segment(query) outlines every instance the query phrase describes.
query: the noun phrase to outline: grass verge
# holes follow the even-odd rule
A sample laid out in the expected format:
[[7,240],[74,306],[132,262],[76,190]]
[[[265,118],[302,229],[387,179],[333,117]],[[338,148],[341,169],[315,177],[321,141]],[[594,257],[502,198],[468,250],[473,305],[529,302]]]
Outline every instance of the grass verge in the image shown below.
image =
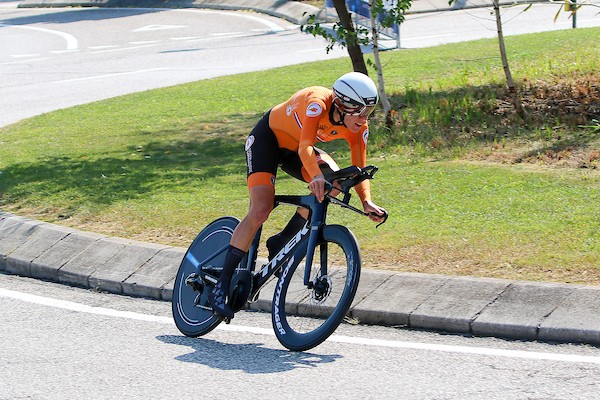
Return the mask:
[[[387,88],[395,111],[395,127],[388,129],[377,114],[371,125],[370,161],[381,168],[373,184],[375,201],[390,210],[391,220],[376,231],[373,224],[343,210],[334,210],[330,222],[347,224],[359,237],[365,266],[393,270],[594,284],[600,284],[600,128],[598,73],[600,29],[579,29],[506,38],[514,76],[518,79],[528,113],[524,121],[515,116],[507,104],[496,41],[483,40],[424,49],[388,52],[383,55]],[[0,209],[84,230],[186,247],[198,231],[211,220],[226,214],[242,217],[247,208],[243,146],[246,135],[264,111],[304,85],[331,85],[338,76],[352,68],[347,59],[340,59],[208,80],[120,97],[43,115],[0,129]],[[269,236],[284,224],[292,210],[276,210],[264,231]],[[305,192],[305,185],[281,174],[278,184],[279,192]],[[345,143],[333,143],[325,147],[343,166],[349,162]]]

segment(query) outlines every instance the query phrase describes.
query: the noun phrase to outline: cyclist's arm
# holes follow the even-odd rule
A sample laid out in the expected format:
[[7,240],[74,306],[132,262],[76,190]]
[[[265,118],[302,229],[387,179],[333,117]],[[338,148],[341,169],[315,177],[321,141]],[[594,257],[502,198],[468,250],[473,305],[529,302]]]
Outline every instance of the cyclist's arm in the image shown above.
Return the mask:
[[318,125],[321,113],[316,113],[313,115],[305,115],[302,121],[301,131],[300,135],[298,153],[303,165],[312,180],[313,179],[322,174],[318,164],[314,147],[314,144],[316,140]]
[[[307,109],[307,114],[302,123],[301,135],[300,136],[298,153],[304,167],[310,177],[309,184],[311,191],[317,198],[319,202],[323,201],[325,193],[325,179],[318,164],[314,146],[316,140],[318,125],[321,113],[314,113],[310,114]],[[311,105],[308,106],[310,110]]]
[[[366,159],[367,155],[366,150],[366,146],[368,134],[368,128],[361,131],[357,139],[352,143],[350,143],[351,157],[352,164],[361,168],[366,167]],[[366,180],[353,187],[359,197],[363,206],[367,201],[371,201],[370,180]]]

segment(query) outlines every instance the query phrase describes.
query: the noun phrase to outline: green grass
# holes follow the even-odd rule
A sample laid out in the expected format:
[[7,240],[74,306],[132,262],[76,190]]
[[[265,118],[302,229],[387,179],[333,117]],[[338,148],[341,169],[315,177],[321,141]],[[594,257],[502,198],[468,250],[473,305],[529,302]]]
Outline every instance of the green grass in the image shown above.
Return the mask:
[[[494,114],[504,80],[495,39],[427,48],[383,53],[387,91],[396,111],[396,125],[392,131],[383,125],[379,114],[371,125],[370,161],[381,168],[372,184],[375,201],[390,211],[390,221],[376,231],[373,224],[345,210],[334,210],[330,221],[348,225],[360,240],[365,266],[392,270],[600,284],[600,175],[595,169],[553,168],[537,164],[505,162],[526,155],[541,158],[550,151],[600,149],[600,138],[593,119],[573,120],[574,112],[538,115],[522,121],[511,115]],[[243,143],[252,126],[265,111],[302,86],[317,84],[328,85],[352,67],[346,58],[208,80],[121,97],[41,115],[0,130],[0,210],[78,228],[142,240],[186,246],[206,223],[225,214],[243,217],[247,208]],[[600,61],[600,29],[579,29],[507,38],[507,45],[514,75],[522,84],[595,74]],[[307,186],[281,174],[277,190],[282,193],[304,193]],[[273,234],[288,218],[292,210],[277,209],[264,232]],[[332,143],[325,147],[343,166],[349,162],[345,143]],[[498,163],[488,162],[500,153],[509,154]],[[589,166],[597,166],[597,159],[591,159]]]

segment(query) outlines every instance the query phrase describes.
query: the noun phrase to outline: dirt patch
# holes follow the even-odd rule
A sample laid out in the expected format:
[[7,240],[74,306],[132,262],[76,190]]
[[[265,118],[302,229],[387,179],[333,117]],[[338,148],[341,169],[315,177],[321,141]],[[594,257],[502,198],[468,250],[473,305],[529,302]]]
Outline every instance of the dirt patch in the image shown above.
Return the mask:
[[600,118],[600,75],[588,74],[567,79],[565,78],[557,79],[553,82],[523,80],[522,90],[523,106],[534,120],[548,121],[558,117],[563,123],[573,125],[586,125],[591,120]]
[[521,82],[519,91],[525,118],[517,117],[510,95],[505,87],[497,88],[496,107],[493,112],[500,120],[496,137],[507,135],[511,131],[517,131],[520,125],[537,132],[537,137],[520,138],[510,141],[495,141],[487,152],[477,151],[468,158],[507,163],[527,163],[561,167],[581,168],[600,170],[600,75],[593,74],[565,78],[556,78],[552,81],[532,80],[525,80]]

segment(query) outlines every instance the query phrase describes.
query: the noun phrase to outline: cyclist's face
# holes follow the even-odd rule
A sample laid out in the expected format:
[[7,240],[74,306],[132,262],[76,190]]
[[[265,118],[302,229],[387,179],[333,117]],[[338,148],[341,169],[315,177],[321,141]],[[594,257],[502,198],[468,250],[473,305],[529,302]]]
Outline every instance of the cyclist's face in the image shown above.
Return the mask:
[[345,125],[350,131],[354,133],[358,133],[364,124],[367,122],[368,116],[346,114],[344,117],[344,121]]

